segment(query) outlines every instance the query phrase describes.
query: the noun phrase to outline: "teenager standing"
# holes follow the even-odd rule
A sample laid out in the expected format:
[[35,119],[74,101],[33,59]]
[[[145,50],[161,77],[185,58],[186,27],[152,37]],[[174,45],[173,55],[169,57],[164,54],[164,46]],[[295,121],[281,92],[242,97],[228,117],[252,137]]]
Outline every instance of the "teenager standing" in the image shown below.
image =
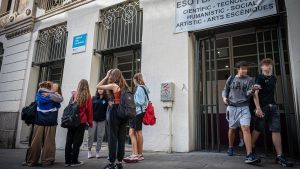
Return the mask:
[[[123,76],[121,71],[118,69],[114,69],[107,72],[107,74],[104,79],[101,80],[97,86],[97,89],[103,90],[107,90],[111,92],[112,99],[110,101],[107,116],[108,137],[109,155],[109,164],[103,169],[123,169],[122,163],[124,156],[125,152],[125,148],[126,130],[127,120],[122,119],[118,117],[118,107],[120,103],[121,92],[125,90],[130,90]],[[117,159],[117,163],[115,163]]]
[[281,129],[280,122],[280,114],[277,107],[275,100],[275,92],[277,79],[273,74],[273,60],[266,58],[261,61],[261,66],[262,74],[257,75],[255,84],[260,86],[261,89],[255,92],[254,101],[256,109],[256,115],[257,117],[255,121],[255,128],[252,134],[252,139],[253,149],[255,146],[255,144],[261,132],[265,131],[265,123],[267,122],[269,127],[269,131],[272,132],[272,140],[277,154],[276,158],[276,162],[282,166],[289,167],[293,166],[293,163],[289,162],[285,157],[282,152],[281,133],[280,134]]
[[233,155],[233,145],[235,137],[235,130],[239,127],[241,127],[245,144],[247,155],[245,161],[245,163],[249,164],[254,163],[260,161],[252,151],[250,125],[251,116],[249,108],[249,104],[250,96],[252,96],[255,90],[258,90],[252,86],[254,83],[252,78],[247,75],[248,69],[248,63],[243,61],[236,64],[237,75],[229,77],[225,85],[222,95],[224,103],[227,105],[226,118],[229,124],[228,136],[229,142],[228,155],[231,156]]
[[90,128],[94,127],[93,126],[93,118],[92,105],[92,101],[89,88],[88,81],[84,79],[82,79],[79,83],[76,91],[72,93],[71,103],[72,102],[76,102],[79,107],[80,121],[80,125],[77,127],[72,128],[68,128],[67,137],[66,135],[65,156],[65,166],[77,166],[82,165],[85,163],[82,161],[78,161],[78,157],[81,145],[82,145],[85,130],[87,123]]
[[132,153],[133,154],[128,157],[124,158],[124,161],[130,163],[137,162],[143,160],[144,160],[143,153],[143,134],[142,132],[143,120],[149,100],[148,99],[148,95],[150,92],[143,79],[142,73],[138,73],[134,75],[133,80],[134,84],[136,88],[134,96],[134,99],[136,107],[136,117],[133,119],[129,121],[130,125],[129,135],[131,140],[132,146]]
[[39,83],[39,89],[36,95],[37,111],[34,122],[33,130],[33,134],[31,140],[31,144],[28,149],[28,152],[26,162],[22,165],[32,166],[36,166],[41,156],[42,166],[48,166],[53,164],[55,160],[55,152],[56,148],[55,139],[57,122],[58,112],[59,107],[60,109],[60,104],[63,100],[59,86],[56,83],[54,88],[53,83],[49,81]]
[[103,90],[98,89],[96,92],[95,97],[94,95],[92,99],[93,109],[93,127],[88,129],[88,157],[89,159],[93,157],[91,149],[92,149],[92,147],[95,135],[96,135],[97,140],[96,149],[96,158],[100,158],[100,152],[103,139],[105,133],[106,117],[107,108],[108,104],[106,95],[105,95]]

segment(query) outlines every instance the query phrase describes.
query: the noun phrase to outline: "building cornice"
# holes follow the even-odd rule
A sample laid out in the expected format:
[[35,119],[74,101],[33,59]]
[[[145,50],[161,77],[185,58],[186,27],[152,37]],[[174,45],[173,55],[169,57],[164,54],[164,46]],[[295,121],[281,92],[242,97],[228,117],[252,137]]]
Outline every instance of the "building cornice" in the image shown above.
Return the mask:
[[4,34],[7,39],[11,39],[33,31],[35,23],[42,20],[46,19],[73,9],[78,7],[89,3],[94,1],[96,0],[70,0],[70,1],[63,4],[59,6],[49,10],[40,16],[36,16],[36,9],[38,8],[37,4],[33,4],[33,9],[29,9],[29,8],[22,13],[20,14],[16,12],[12,13],[9,13],[0,17],[0,36]]
[[7,39],[11,39],[33,31],[34,25],[34,19],[33,17],[29,17],[21,21],[17,22],[12,25],[7,25],[9,26],[4,27],[4,31],[0,32],[0,36],[1,35],[5,34],[5,36]]
[[96,0],[76,0],[73,2],[67,3],[58,7],[55,8],[48,11],[44,14],[41,16],[36,17],[36,22],[46,19],[59,14],[73,9],[78,7],[89,3],[94,1]]

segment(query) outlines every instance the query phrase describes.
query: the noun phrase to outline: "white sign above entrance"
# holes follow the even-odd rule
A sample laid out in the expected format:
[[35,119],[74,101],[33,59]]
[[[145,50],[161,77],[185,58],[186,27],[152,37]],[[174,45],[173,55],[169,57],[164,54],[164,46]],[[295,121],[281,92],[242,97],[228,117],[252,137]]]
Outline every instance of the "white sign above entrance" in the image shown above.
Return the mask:
[[218,26],[233,23],[252,19],[276,14],[276,4],[275,0],[176,0],[175,3],[176,12],[175,21],[175,33],[188,31],[199,30]]

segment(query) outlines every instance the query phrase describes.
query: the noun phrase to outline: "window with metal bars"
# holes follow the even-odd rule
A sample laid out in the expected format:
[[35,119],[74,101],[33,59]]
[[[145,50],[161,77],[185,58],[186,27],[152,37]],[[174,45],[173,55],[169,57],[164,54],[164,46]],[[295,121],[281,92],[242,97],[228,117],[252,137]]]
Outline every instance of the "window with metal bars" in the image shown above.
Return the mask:
[[40,66],[39,77],[39,83],[43,81],[51,81],[55,83],[61,84],[63,76],[64,61],[63,60],[61,61],[54,62],[48,65],[44,65]]
[[133,83],[132,79],[135,73],[137,73],[141,71],[141,51],[139,50],[129,50],[131,51],[127,51],[114,53],[110,55],[105,55],[102,59],[101,76],[103,77],[105,76],[107,71],[111,69],[117,68],[121,70],[125,79],[130,87],[133,89],[134,84]]
[[[63,6],[69,4],[77,2],[79,2],[79,0],[38,0],[37,2],[37,6],[42,9],[43,9],[47,12],[48,12]],[[85,0],[80,0],[83,1]]]
[[130,48],[135,45],[135,46],[139,46],[142,41],[142,32],[143,12],[139,5],[139,1],[135,0],[131,1],[126,1],[116,5],[112,6],[100,11],[101,15],[100,16],[100,20],[101,20],[98,24],[98,35],[97,48],[96,50],[100,53],[107,51],[116,50],[122,48]]
[[65,58],[67,42],[67,38],[68,34],[67,30],[66,23],[56,25],[45,29],[40,31],[36,44],[35,56],[34,57],[33,64],[38,66],[40,67],[39,78],[39,82],[46,81],[52,81],[61,84],[63,75],[64,60]]
[[68,35],[66,23],[63,23],[40,31],[38,38],[36,42],[36,48],[34,60],[34,64],[38,65],[45,64],[56,61],[63,60],[65,57],[67,43],[67,39]]

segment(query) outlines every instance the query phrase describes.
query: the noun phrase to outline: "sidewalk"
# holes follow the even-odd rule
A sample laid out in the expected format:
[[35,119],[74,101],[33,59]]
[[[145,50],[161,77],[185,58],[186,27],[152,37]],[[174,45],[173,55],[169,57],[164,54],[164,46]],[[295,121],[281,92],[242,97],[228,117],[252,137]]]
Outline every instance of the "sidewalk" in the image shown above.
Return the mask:
[[[263,169],[277,169],[284,168],[274,163],[274,159],[262,159],[263,163],[258,166],[248,165],[244,164],[244,157],[240,156],[228,157],[226,154],[218,153],[194,152],[190,153],[178,153],[170,154],[159,152],[148,152],[144,154],[145,160],[141,162],[134,164],[124,164],[124,169]],[[21,166],[21,162],[23,162],[25,155],[26,149],[0,149],[0,169],[24,169],[29,168]],[[85,165],[77,168],[86,169],[102,169],[107,163],[106,157],[107,155],[107,151],[104,151],[102,158],[98,159],[87,159],[87,151],[82,151],[81,150],[79,160],[85,161]],[[57,150],[56,155],[56,163],[52,166],[47,168],[59,169],[64,168],[64,150]],[[300,168],[299,162],[294,168]],[[43,167],[33,167],[36,169],[39,169]],[[126,153],[128,156],[129,152]]]

